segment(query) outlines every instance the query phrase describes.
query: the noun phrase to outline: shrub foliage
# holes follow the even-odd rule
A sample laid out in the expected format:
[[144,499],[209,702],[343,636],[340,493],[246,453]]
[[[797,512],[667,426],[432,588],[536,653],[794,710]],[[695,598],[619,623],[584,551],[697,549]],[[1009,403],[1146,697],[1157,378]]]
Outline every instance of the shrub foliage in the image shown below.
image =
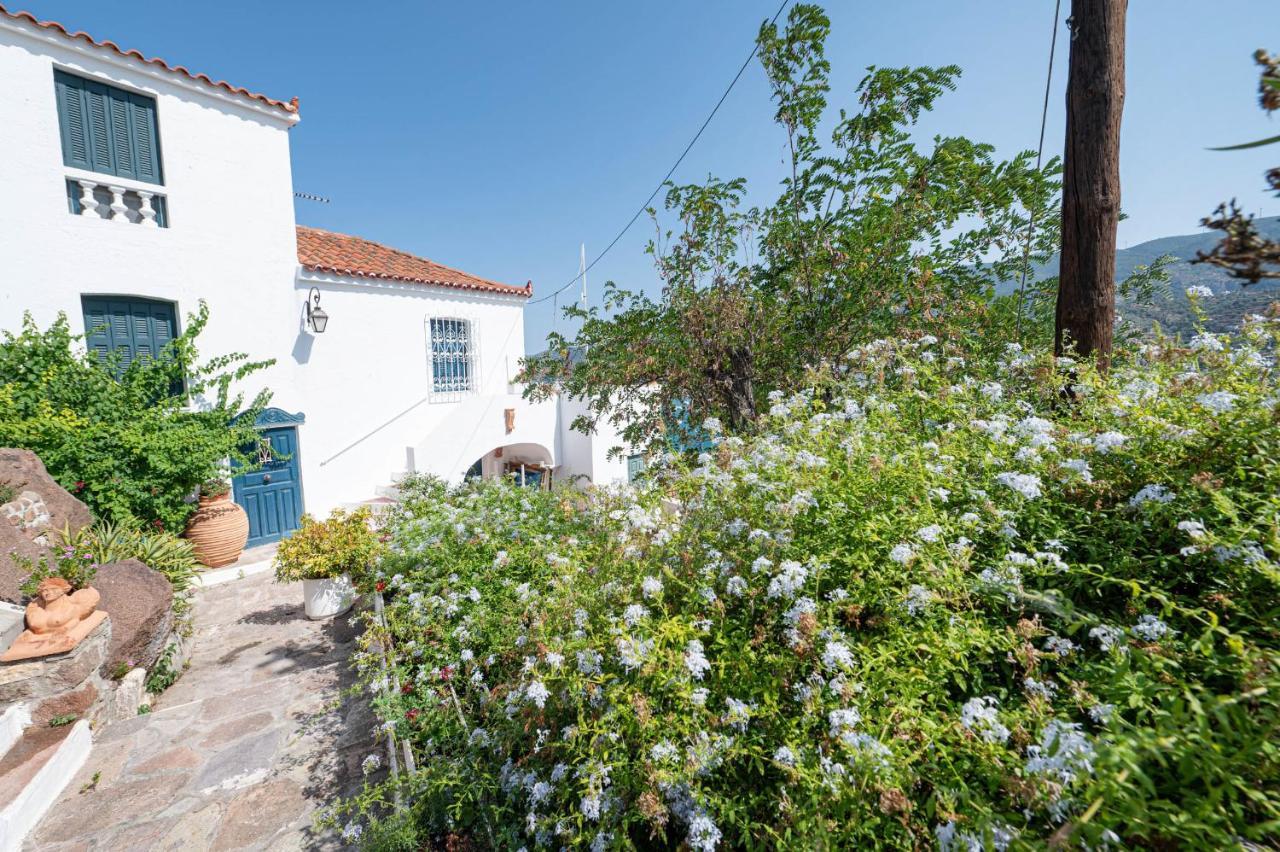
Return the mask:
[[[359,664],[385,727],[412,745],[418,772],[371,785],[330,817],[376,849],[460,842],[496,848],[784,848],[1229,847],[1280,842],[1280,626],[1280,397],[1271,358],[1280,324],[1257,318],[1237,341],[1202,333],[1184,347],[1165,340],[1122,351],[1108,376],[1009,347],[1001,359],[972,359],[966,344],[921,335],[858,347],[835,369],[809,374],[801,392],[774,395],[755,438],[723,437],[697,460],[665,459],[638,491],[539,493],[500,483],[416,488],[390,523],[391,551],[376,577],[388,593],[385,630],[373,620]],[[1076,401],[1062,401],[1068,371]]]
[[6,332],[0,343],[0,445],[33,449],[58,483],[84,501],[99,519],[132,526],[144,523],[180,533],[195,506],[190,499],[199,484],[225,472],[228,459],[252,464],[242,449],[256,445],[255,417],[271,398],[264,389],[246,406],[244,396],[232,392],[233,385],[272,362],[251,360],[241,353],[200,360],[195,344],[209,317],[203,302],[197,313],[188,316],[186,327],[157,360],[137,359],[125,368],[114,358],[103,360],[82,350],[79,336],[72,334],[64,314],[42,331],[28,315],[19,334]]
[[351,512],[336,508],[325,521],[317,521],[309,515],[303,515],[299,528],[289,537],[280,542],[275,558],[276,580],[280,582],[335,578],[345,574],[359,576],[367,573],[370,566],[376,563],[382,547],[378,537],[370,525],[370,511],[362,508]]
[[[831,24],[817,5],[802,3],[792,6],[784,27],[763,23],[756,40],[789,168],[775,200],[750,207],[745,180],[709,178],[704,184],[671,186],[665,198],[666,219],[648,247],[662,290],[656,298],[607,283],[601,308],[566,307],[575,335],[550,334],[547,352],[525,363],[526,395],[540,399],[565,391],[586,401],[587,411],[574,424],[586,432],[603,418],[619,427],[628,444],[647,446],[679,408],[696,420],[715,415],[735,433],[753,427],[771,388],[797,385],[807,365],[838,358],[853,340],[867,340],[906,328],[965,327],[979,337],[1010,328],[1016,320],[1013,300],[992,300],[996,284],[1017,279],[1028,257],[1040,264],[1056,249],[1059,163],[1055,158],[1039,169],[1034,152],[1024,151],[1002,160],[990,144],[944,133],[922,140],[918,124],[958,82],[958,66],[869,68],[854,90],[832,84],[825,48]],[[1029,220],[1038,223],[1027,243]]]

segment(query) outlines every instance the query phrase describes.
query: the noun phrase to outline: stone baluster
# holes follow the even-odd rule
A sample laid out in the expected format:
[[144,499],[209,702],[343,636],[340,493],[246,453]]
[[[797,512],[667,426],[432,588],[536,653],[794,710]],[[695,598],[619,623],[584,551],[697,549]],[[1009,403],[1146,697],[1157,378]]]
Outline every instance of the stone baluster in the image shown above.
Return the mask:
[[97,215],[97,203],[94,194],[97,185],[95,182],[87,180],[77,180],[80,190],[80,215]]
[[139,223],[145,227],[158,227],[157,214],[153,201],[155,194],[151,192],[142,190],[138,190],[137,192],[141,200],[141,206],[139,211],[141,218]]
[[128,209],[125,203],[124,196],[126,191],[124,187],[113,185],[107,185],[112,195],[110,206],[112,213],[111,219],[126,223],[128,223],[127,213]]

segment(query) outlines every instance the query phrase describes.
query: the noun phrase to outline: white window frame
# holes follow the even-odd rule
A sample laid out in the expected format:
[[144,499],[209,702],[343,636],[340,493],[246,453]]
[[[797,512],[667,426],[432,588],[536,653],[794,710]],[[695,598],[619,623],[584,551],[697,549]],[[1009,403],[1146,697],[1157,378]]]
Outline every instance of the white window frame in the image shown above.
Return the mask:
[[[479,356],[478,323],[474,318],[456,315],[429,315],[424,319],[429,396],[432,402],[454,402],[479,392],[479,374],[480,360]],[[436,339],[433,323],[461,323],[466,333],[466,351],[453,357],[465,368],[465,382],[437,376]]]

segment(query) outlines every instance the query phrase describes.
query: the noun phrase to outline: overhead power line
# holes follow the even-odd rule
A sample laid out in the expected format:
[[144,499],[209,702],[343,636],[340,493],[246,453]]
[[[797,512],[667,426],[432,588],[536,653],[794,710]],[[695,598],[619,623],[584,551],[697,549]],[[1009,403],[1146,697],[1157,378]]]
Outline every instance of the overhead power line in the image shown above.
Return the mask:
[[[758,44],[756,44],[733,78],[728,86],[696,133],[671,167],[649,196],[619,232],[597,256],[576,276],[554,292],[531,301],[527,304],[532,305],[553,299],[578,282],[615,246],[649,207],[653,200],[669,180],[706,129],[758,52]],[[770,25],[775,23],[791,0],[783,0],[776,13],[770,20]]]
[[[1052,81],[1057,38],[1061,8],[1061,0],[1055,0],[1054,22],[1048,59],[1048,66],[1043,103],[1036,163],[1037,172],[1041,169],[1044,147],[1044,142]],[[1017,302],[1017,340],[1022,341],[1023,309],[1030,262],[1030,256],[1035,225],[1034,211],[1029,214],[1028,225],[1025,240],[1023,264]]]

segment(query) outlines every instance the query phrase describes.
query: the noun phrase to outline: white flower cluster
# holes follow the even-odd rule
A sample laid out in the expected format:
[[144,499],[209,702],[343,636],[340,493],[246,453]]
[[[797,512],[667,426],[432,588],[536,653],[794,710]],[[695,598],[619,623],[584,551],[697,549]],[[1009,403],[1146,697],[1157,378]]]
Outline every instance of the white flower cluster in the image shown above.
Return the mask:
[[933,592],[924,586],[917,584],[912,584],[902,605],[909,615],[918,615],[926,610],[934,598]]
[[1165,637],[1175,635],[1175,631],[1159,618],[1150,614],[1143,614],[1139,619],[1137,623],[1131,628],[1131,632],[1136,636],[1149,642],[1155,642]]
[[1148,484],[1139,490],[1129,501],[1129,507],[1138,508],[1147,503],[1168,503],[1173,501],[1176,495],[1165,486],[1158,484]]
[[984,740],[991,743],[1004,743],[1010,735],[1010,730],[999,721],[998,712],[999,707],[997,699],[992,696],[970,698],[961,708],[961,723],[964,728],[973,732]]
[[1203,394],[1196,397],[1197,403],[1215,413],[1221,414],[1232,410],[1240,396],[1236,394],[1221,390]]
[[767,592],[769,598],[794,598],[802,587],[808,576],[808,571],[800,562],[793,560],[783,561],[779,568],[779,573],[771,579]]
[[705,655],[702,643],[697,640],[690,640],[687,645],[684,660],[686,668],[695,680],[702,680],[705,675],[712,667]]
[[996,482],[1020,494],[1025,498],[1032,499],[1040,497],[1042,493],[1042,484],[1040,478],[1034,474],[1007,471],[996,475]]
[[1047,775],[1064,784],[1069,784],[1083,773],[1087,774],[1092,772],[1095,753],[1094,747],[1078,723],[1065,722],[1058,719],[1051,719],[1042,732],[1038,744],[1029,746],[1027,750],[1028,758],[1025,765],[1026,773]]

